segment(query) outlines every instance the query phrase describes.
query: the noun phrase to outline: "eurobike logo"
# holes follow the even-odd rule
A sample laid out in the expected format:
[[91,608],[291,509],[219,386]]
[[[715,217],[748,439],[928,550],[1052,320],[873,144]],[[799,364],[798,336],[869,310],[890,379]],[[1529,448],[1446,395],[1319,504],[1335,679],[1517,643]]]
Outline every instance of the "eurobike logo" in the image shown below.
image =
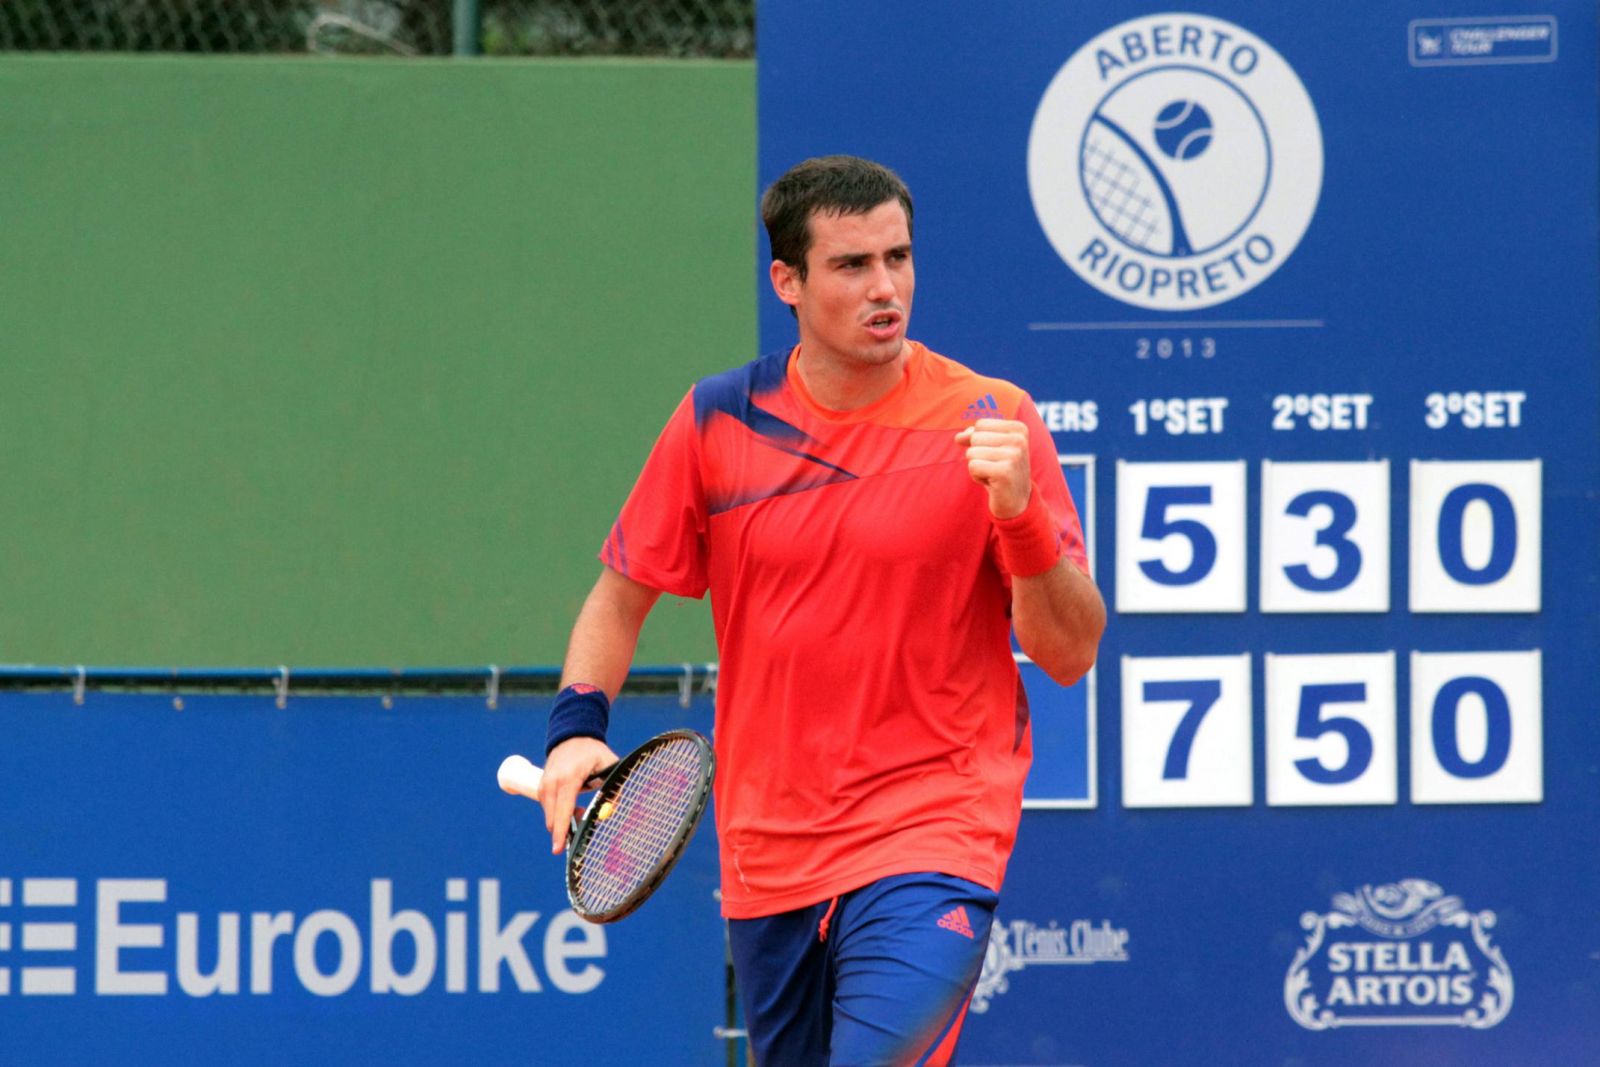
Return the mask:
[[990,936],[980,976],[971,1001],[971,1011],[981,1014],[989,1010],[991,998],[1009,992],[1011,975],[1027,967],[1043,965],[1075,965],[1128,961],[1128,929],[1113,927],[1107,919],[1096,923],[1080,918],[1063,927],[1055,919],[1042,926],[1026,920],[1004,921],[997,915],[990,929]]
[[1439,885],[1420,879],[1335,894],[1331,913],[1305,912],[1299,921],[1307,939],[1293,959],[1285,979],[1283,999],[1292,1019],[1306,1029],[1319,1031],[1351,1026],[1402,1026],[1435,1025],[1484,1029],[1499,1024],[1511,1010],[1515,990],[1509,965],[1489,934],[1497,919],[1493,911],[1469,912],[1459,896],[1446,896]]
[[164,879],[0,878],[0,996],[144,995],[270,995],[292,982],[315,996],[330,997],[361,991],[409,996],[430,992],[497,993],[504,974],[518,993],[543,992],[529,935],[542,950],[542,972],[550,986],[565,993],[590,993],[605,979],[606,931],[564,909],[547,920],[539,946],[537,911],[516,911],[503,918],[499,880],[447,878],[442,900],[396,909],[393,881],[373,878],[360,916],[325,907],[300,916],[290,911],[222,911],[206,916],[169,907],[169,883]]
[[1268,278],[1292,253],[1307,229],[1320,196],[1324,150],[1316,111],[1297,74],[1271,46],[1238,25],[1200,14],[1170,13],[1133,19],[1105,31],[1074,53],[1047,87],[1034,116],[1028,151],[1028,179],[1037,218],[1057,253],[1083,280],[1110,297],[1139,307],[1164,311],[1203,309],[1238,297]]

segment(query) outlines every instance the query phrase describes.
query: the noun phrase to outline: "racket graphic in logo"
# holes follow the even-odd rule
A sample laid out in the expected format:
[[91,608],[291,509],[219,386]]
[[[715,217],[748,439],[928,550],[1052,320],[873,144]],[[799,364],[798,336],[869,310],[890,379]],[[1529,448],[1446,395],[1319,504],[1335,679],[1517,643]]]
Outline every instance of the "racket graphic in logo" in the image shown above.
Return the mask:
[[[1091,207],[1102,223],[1125,242],[1152,255],[1186,256],[1192,252],[1180,209],[1158,159],[1148,154],[1136,139],[1100,111],[1095,112],[1086,130],[1079,169]],[[1214,129],[1209,112],[1196,101],[1180,99],[1169,104],[1156,115],[1151,132],[1162,154],[1181,164],[1198,157],[1210,146]]]
[[1208,253],[1239,233],[1259,209],[1271,175],[1271,144],[1255,106],[1225,80],[1189,66],[1158,67],[1121,83],[1103,98],[1085,128],[1079,166],[1086,199],[1100,223],[1134,251],[1170,259]]
[[1086,128],[1080,171],[1090,205],[1103,225],[1132,247],[1157,255],[1189,255],[1190,248],[1179,208],[1170,187],[1156,164],[1130,135],[1109,118],[1097,113]]
[[1237,297],[1270,276],[1296,247],[1314,215],[1322,178],[1322,141],[1316,114],[1296,74],[1271,47],[1241,27],[1207,16],[1175,12],[1132,20],[1105,31],[1079,49],[1053,78],[1036,111],[1028,151],[1028,182],[1041,228],[1063,260],[1084,282],[1123,302],[1150,309],[1177,311],[1208,307]]

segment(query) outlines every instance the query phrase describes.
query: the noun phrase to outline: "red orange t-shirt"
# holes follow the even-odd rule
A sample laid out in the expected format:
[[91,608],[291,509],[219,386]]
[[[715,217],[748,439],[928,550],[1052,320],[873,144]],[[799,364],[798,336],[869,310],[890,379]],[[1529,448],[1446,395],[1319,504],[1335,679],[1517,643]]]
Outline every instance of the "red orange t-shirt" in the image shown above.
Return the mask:
[[672,594],[697,597],[710,590],[720,664],[714,734],[718,761],[715,807],[721,855],[724,915],[756,918],[818,902],[891,874],[936,870],[998,889],[1013,845],[1031,750],[1027,704],[1010,647],[1010,594],[983,488],[971,481],[954,434],[980,417],[1013,418],[1028,424],[1033,479],[1061,536],[1063,555],[1087,570],[1080,526],[1048,433],[1025,392],[1008,382],[982,376],[912,341],[902,382],[866,409],[834,413],[814,403],[794,369],[795,352],[779,353],[697,383],[671,416],[601,552],[602,562],[633,579]]

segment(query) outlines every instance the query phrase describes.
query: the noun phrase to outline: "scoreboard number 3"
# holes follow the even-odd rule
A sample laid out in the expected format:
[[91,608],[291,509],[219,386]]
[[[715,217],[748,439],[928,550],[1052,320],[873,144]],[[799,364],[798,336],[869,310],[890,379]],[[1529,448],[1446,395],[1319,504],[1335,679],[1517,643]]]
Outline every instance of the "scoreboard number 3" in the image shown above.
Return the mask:
[[1260,607],[1264,613],[1315,612],[1383,612],[1389,609],[1389,522],[1390,476],[1388,460],[1369,462],[1284,463],[1263,461],[1261,468],[1261,502]]

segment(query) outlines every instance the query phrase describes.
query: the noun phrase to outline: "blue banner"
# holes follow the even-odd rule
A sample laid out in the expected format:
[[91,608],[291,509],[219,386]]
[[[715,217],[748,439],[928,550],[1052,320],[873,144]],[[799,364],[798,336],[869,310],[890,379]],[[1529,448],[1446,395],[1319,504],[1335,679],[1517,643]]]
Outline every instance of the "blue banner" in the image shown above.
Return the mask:
[[[1094,475],[1080,493],[1111,618],[1086,704],[1088,788],[1078,809],[1027,812],[962,1050],[963,1062],[999,1064],[1569,1062],[1600,1060],[1600,975],[1596,975],[1600,719],[1587,711],[1600,632],[1600,331],[1600,182],[1594,5],[1566,1],[1492,15],[1360,0],[1325,8],[1237,1],[1177,12],[1140,3],[945,5],[822,1],[760,7],[760,178],[764,186],[801,158],[840,151],[894,166],[914,192],[917,295],[910,333],[936,350],[1028,388],[1063,454]],[[766,289],[762,241],[762,350],[793,343],[793,317]],[[1030,796],[1083,764],[1053,740],[1042,745]]]
[[[539,807],[498,791],[494,773],[505,754],[541,754],[547,699],[501,698],[493,711],[481,697],[288,697],[117,695],[89,691],[80,707],[70,694],[0,694],[0,795],[0,1063],[458,1064],[463,1062],[569,1064],[593,1059],[594,1049],[633,1062],[721,1063],[725,1045],[712,1032],[726,1021],[726,986],[714,840],[709,817],[671,878],[641,910],[613,926],[595,927],[574,917],[565,898],[562,858],[551,856]],[[674,697],[624,697],[617,705],[615,745],[625,751],[655,732],[684,725],[710,733],[711,699],[698,695],[687,709]]]

